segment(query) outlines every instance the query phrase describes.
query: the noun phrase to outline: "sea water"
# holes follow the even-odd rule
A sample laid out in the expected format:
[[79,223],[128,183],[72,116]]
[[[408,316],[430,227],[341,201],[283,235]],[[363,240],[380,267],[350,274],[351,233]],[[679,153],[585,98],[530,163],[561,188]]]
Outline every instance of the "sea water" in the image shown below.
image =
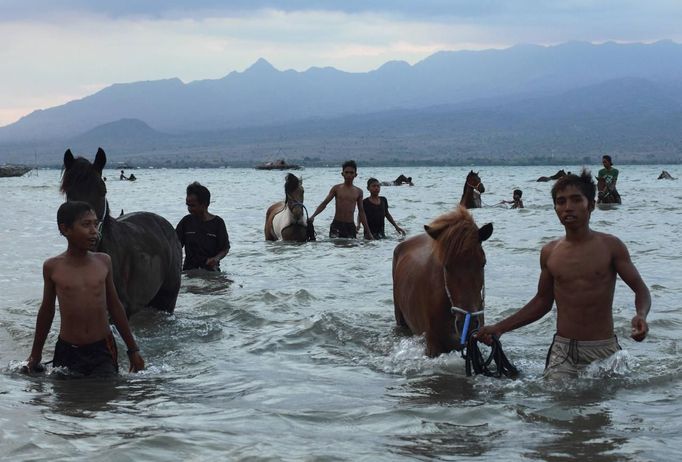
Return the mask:
[[[185,274],[174,315],[145,310],[130,320],[148,369],[138,374],[123,373],[116,381],[62,380],[42,375],[26,377],[18,371],[31,349],[37,310],[42,296],[41,262],[67,247],[56,226],[56,208],[64,199],[58,191],[60,171],[41,169],[23,177],[1,179],[0,276],[0,459],[13,461],[58,460],[432,460],[677,460],[682,453],[681,288],[682,181],[655,180],[662,169],[682,175],[674,166],[618,166],[622,206],[592,213],[592,227],[622,238],[653,296],[649,337],[641,344],[628,338],[635,296],[619,279],[613,306],[615,327],[623,352],[590,368],[578,380],[557,384],[542,379],[545,358],[555,326],[554,311],[538,322],[502,336],[505,352],[522,372],[517,380],[465,376],[463,361],[457,352],[431,359],[424,355],[424,338],[404,336],[394,328],[391,273],[392,251],[400,239],[387,222],[388,239],[374,242],[327,239],[334,203],[315,219],[318,242],[299,244],[263,241],[264,214],[269,204],[283,199],[284,172],[243,169],[136,170],[137,182],[119,181],[117,171],[105,170],[111,214],[144,210],[159,213],[175,225],[185,213],[185,185],[198,179],[213,193],[210,211],[225,218],[232,246],[219,274]],[[564,234],[550,202],[551,183],[535,183],[536,177],[554,174],[558,167],[481,167],[484,207],[473,211],[477,224],[494,223],[494,233],[486,243],[486,318],[489,323],[515,312],[536,293],[540,246]],[[382,187],[393,216],[410,236],[423,232],[423,226],[458,203],[468,167],[368,168],[360,165],[356,184],[364,189],[370,175],[386,182],[403,173],[413,178],[414,186]],[[310,214],[342,176],[340,167],[300,170]],[[522,189],[525,209],[513,210],[497,204],[510,199],[514,188]],[[50,360],[60,321],[57,314],[43,356]],[[563,166],[577,172],[581,166]]]

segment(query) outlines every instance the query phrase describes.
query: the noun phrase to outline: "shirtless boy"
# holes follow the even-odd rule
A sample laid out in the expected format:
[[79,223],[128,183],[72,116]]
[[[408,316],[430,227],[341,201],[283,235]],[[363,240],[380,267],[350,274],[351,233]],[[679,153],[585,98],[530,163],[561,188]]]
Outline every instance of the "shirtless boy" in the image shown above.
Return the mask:
[[51,327],[55,312],[55,297],[58,301],[61,319],[60,330],[54,353],[53,367],[67,367],[74,375],[93,376],[112,375],[118,373],[117,347],[109,323],[110,317],[127,346],[131,373],[144,369],[144,361],[129,327],[127,318],[113,283],[112,266],[109,255],[90,251],[98,242],[97,217],[88,203],[72,201],[61,204],[57,214],[58,228],[69,243],[64,253],[46,260],[43,266],[44,289],[42,302],[38,313],[33,346],[25,368],[27,372],[40,371],[43,347]]
[[536,295],[519,311],[495,324],[481,328],[476,337],[491,345],[493,335],[498,336],[536,321],[549,312],[556,301],[557,311],[557,329],[547,357],[544,376],[550,378],[576,377],[579,371],[593,361],[611,356],[620,349],[614,330],[612,308],[616,279],[618,275],[635,293],[635,315],[631,321],[631,337],[638,342],[643,341],[649,331],[646,319],[651,303],[650,293],[631,260],[626,246],[615,236],[591,230],[589,224],[590,215],[595,206],[595,185],[588,171],[584,170],[580,176],[570,174],[557,180],[552,190],[555,211],[566,232],[565,237],[550,242],[542,248],[540,258],[541,271]]
[[[333,186],[328,195],[309,218],[307,222],[312,223],[315,217],[324,210],[329,202],[334,198],[336,207],[334,218],[330,226],[330,230],[329,234],[330,238],[357,238],[356,226],[354,220],[355,207],[357,206],[359,215],[359,219],[365,229],[370,229],[365,214],[363,206],[363,194],[361,189],[353,185],[353,181],[357,175],[357,166],[355,161],[349,160],[342,165],[342,176],[345,182]],[[370,235],[367,239],[373,239]]]
[[523,192],[519,189],[515,189],[513,192],[513,196],[512,200],[509,201],[505,200],[501,201],[500,204],[511,204],[511,209],[524,208],[522,197]]

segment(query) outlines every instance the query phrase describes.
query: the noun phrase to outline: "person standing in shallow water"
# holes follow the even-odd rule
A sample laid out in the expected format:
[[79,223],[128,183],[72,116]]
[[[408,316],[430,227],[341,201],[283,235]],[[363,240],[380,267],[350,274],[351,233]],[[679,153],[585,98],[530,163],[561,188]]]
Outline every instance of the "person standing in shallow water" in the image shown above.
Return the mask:
[[207,211],[210,204],[210,191],[204,186],[197,182],[193,182],[186,188],[186,203],[189,214],[182,218],[175,229],[181,244],[185,249],[185,257],[183,265],[183,270],[202,268],[211,271],[220,271],[220,261],[228,254],[230,247],[229,238],[225,223],[222,218]]
[[555,301],[557,309],[556,333],[548,354],[545,367],[545,377],[558,379],[577,376],[579,372],[593,361],[609,357],[620,349],[613,327],[613,300],[617,275],[632,289],[635,295],[635,315],[631,321],[631,337],[638,342],[644,341],[648,331],[647,317],[651,304],[650,293],[633,263],[625,245],[616,236],[591,230],[589,223],[591,213],[595,207],[595,185],[589,171],[583,170],[580,176],[570,174],[556,181],[552,191],[555,212],[565,229],[565,236],[547,244],[542,248],[540,258],[541,271],[536,295],[519,311],[495,324],[483,326],[475,336],[487,344],[491,344],[494,337],[537,321],[550,311]]
[[[367,188],[370,193],[370,197],[363,199],[363,205],[367,221],[369,225],[369,229],[365,228],[364,234],[366,239],[370,235],[375,239],[385,239],[385,223],[384,219],[387,219],[394,227],[398,233],[404,236],[406,233],[394,220],[388,209],[389,209],[387,199],[383,196],[379,196],[381,185],[379,181],[374,178],[370,178],[367,182]],[[358,218],[357,228],[359,232],[361,223]]]
[[54,350],[53,367],[65,367],[72,375],[85,376],[107,376],[118,374],[118,352],[110,326],[111,319],[126,344],[131,373],[144,369],[144,361],[129,326],[126,314],[113,283],[112,264],[109,254],[90,251],[98,244],[97,217],[88,202],[68,201],[60,206],[57,213],[57,222],[60,233],[67,239],[68,245],[66,251],[45,261],[43,267],[44,286],[42,303],[38,312],[32,350],[23,371],[29,373],[42,370],[42,351],[55,314],[55,297],[58,301],[61,320],[58,339]]
[[[342,166],[342,176],[345,182],[333,186],[327,196],[308,219],[308,223],[313,223],[315,217],[324,210],[329,202],[333,199],[335,199],[336,208],[334,218],[330,227],[329,238],[357,238],[357,230],[354,218],[356,205],[358,209],[359,221],[364,225],[365,229],[369,229],[363,206],[363,194],[361,189],[353,185],[353,181],[357,175],[357,164],[352,160],[348,160]],[[373,239],[371,236],[367,239]]]

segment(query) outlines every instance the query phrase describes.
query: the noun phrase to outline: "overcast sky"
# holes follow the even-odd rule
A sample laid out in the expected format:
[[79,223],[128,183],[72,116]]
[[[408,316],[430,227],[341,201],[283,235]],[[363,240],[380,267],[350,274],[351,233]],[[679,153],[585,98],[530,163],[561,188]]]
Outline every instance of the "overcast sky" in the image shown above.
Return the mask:
[[36,109],[47,108],[89,95],[111,84],[177,77],[184,81],[220,78],[233,71],[243,71],[262,56],[279,69],[305,70],[313,66],[331,66],[354,73],[371,70],[390,60],[403,60],[413,64],[439,50],[475,50],[507,47],[520,43],[549,45],[576,40],[594,42],[651,42],[667,38],[682,43],[682,0],[387,0],[293,1],[243,0],[229,1],[207,0],[118,0],[105,2],[80,0],[0,0],[0,126],[11,123]]

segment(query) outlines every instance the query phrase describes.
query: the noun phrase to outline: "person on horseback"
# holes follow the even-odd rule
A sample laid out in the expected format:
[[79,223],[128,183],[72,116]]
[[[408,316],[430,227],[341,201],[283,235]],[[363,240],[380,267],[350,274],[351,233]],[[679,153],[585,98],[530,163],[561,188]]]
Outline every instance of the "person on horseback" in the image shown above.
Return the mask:
[[599,179],[603,179],[605,184],[605,190],[599,191],[603,197],[610,194],[613,198],[613,202],[620,204],[621,200],[620,196],[616,188],[616,185],[619,173],[618,169],[614,168],[613,167],[612,159],[610,155],[603,155],[602,160],[603,168],[599,170],[597,178]]
[[229,238],[225,223],[221,217],[208,212],[210,201],[210,191],[204,186],[197,182],[193,182],[186,188],[186,205],[190,213],[181,219],[176,228],[176,232],[181,244],[185,249],[185,259],[183,265],[183,270],[201,268],[211,271],[220,271],[220,261],[228,254],[230,247]]

